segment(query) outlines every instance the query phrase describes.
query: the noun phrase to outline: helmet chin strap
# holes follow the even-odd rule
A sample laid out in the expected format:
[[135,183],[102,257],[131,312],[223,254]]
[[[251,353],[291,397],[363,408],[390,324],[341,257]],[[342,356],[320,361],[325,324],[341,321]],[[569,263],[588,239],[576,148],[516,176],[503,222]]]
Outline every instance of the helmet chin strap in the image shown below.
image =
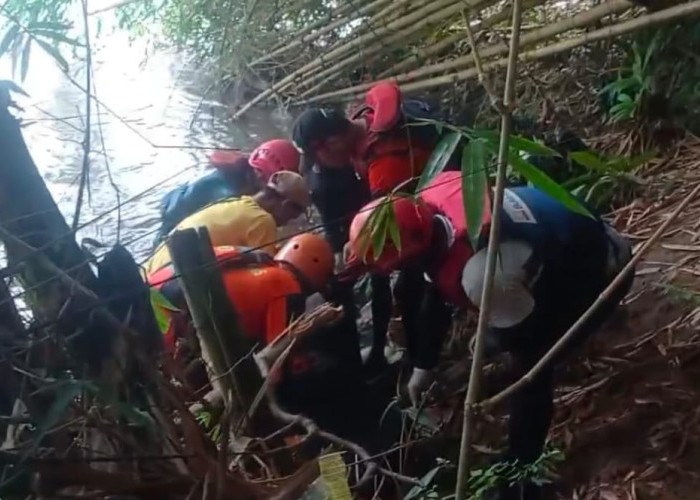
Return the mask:
[[455,240],[455,231],[454,227],[452,223],[446,216],[438,214],[434,216],[435,221],[440,223],[443,229],[444,227],[445,241],[445,248],[448,249],[454,244]]

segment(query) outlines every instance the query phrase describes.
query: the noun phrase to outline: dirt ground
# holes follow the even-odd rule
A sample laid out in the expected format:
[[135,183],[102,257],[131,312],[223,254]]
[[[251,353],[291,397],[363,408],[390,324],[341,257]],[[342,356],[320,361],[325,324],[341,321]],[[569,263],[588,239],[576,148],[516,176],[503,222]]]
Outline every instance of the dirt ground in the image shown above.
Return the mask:
[[[557,414],[550,438],[565,449],[566,459],[559,469],[561,477],[557,484],[560,498],[587,500],[642,499],[687,500],[700,498],[700,348],[700,198],[692,201],[643,259],[637,270],[636,283],[619,314],[590,341],[583,356],[570,364],[561,376],[557,399]],[[700,181],[700,140],[689,136],[647,175],[649,184],[641,197],[613,214],[615,225],[640,246]],[[673,163],[673,168],[665,170],[664,164]]]

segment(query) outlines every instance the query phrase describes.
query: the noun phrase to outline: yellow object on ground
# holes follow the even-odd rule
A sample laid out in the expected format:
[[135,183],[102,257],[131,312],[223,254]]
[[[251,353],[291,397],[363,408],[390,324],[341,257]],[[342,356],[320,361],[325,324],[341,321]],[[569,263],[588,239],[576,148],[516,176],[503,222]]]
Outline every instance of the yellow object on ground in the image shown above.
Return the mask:
[[347,479],[347,469],[342,457],[343,453],[332,453],[321,456],[318,460],[321,477],[325,483],[327,489],[329,493],[329,500],[353,500]]
[[[210,205],[186,218],[175,227],[174,231],[200,227],[206,227],[209,232],[213,246],[239,246],[259,248],[274,256],[276,249],[275,241],[277,234],[276,224],[272,215],[264,210],[249,196],[230,199]],[[145,265],[146,274],[150,274],[165,266],[170,264],[170,256],[167,246],[163,243],[157,249]]]

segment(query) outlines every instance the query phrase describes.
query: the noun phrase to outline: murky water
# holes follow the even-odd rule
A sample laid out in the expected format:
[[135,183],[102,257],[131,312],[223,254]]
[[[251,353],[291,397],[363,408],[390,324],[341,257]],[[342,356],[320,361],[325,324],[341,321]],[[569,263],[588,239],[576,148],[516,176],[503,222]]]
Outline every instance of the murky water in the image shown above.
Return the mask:
[[[121,240],[140,261],[148,255],[158,223],[158,205],[163,193],[177,185],[201,175],[206,168],[207,148],[225,146],[249,150],[263,140],[288,134],[289,118],[262,109],[249,116],[244,122],[232,123],[224,106],[204,94],[209,82],[202,81],[202,70],[173,51],[161,51],[144,59],[144,44],[130,45],[126,33],[113,33],[95,40],[93,50],[94,83],[97,98],[103,105],[93,102],[90,124],[92,129],[90,163],[89,192],[80,214],[81,229],[77,238],[91,237],[109,246]],[[31,96],[18,100],[26,111],[20,115],[29,125],[24,132],[31,154],[65,217],[71,222],[74,214],[82,165],[86,99],[84,93],[69,81],[46,55],[35,49],[32,53],[29,72],[22,86]],[[84,62],[72,60],[71,77],[85,87]],[[0,60],[0,79],[9,77],[9,63]],[[118,208],[116,188],[120,191],[122,206]]]

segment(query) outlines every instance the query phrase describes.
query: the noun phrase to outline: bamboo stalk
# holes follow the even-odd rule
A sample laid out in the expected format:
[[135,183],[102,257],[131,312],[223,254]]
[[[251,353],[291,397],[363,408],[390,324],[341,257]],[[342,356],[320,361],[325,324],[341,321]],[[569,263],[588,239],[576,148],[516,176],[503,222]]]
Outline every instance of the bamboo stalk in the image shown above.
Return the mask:
[[[523,62],[539,60],[568,51],[580,46],[618,36],[675,20],[687,16],[697,16],[700,12],[700,0],[690,2],[618,23],[584,34],[579,37],[563,41],[521,54],[520,58]],[[461,81],[478,76],[475,68],[465,70],[400,86],[403,92],[413,92],[455,83]],[[345,100],[350,99],[366,90],[366,86],[362,85],[339,90],[320,95],[303,102],[303,104],[309,104],[334,100]],[[501,59],[484,64],[484,71],[496,70],[507,66],[507,59]]]
[[[431,57],[440,53],[456,43],[464,39],[467,35],[466,31],[460,31],[424,49],[419,48],[410,56],[390,68],[379,74],[379,79],[388,78],[401,73],[400,72],[424,61]],[[475,24],[472,28],[475,30],[481,30],[495,25],[509,18],[510,12],[507,8],[503,8],[501,11]],[[543,4],[547,0],[529,0],[523,4],[523,8],[528,8]]]
[[[362,60],[387,48],[391,48],[394,44],[404,42],[407,37],[417,32],[433,23],[437,23],[448,18],[463,10],[459,3],[435,12],[431,15],[425,15],[402,30],[396,32],[388,25],[384,25],[384,31],[380,29],[362,35],[347,43],[333,48],[315,60],[319,63],[308,70],[300,69],[295,79],[300,84],[305,86],[342,69],[354,63]],[[370,45],[351,52],[351,49],[355,48],[352,44],[362,37],[375,35]],[[319,72],[318,68],[323,66],[325,60],[330,60],[334,57],[338,57],[348,51],[350,56]],[[280,91],[286,90],[296,82],[290,82],[280,87]],[[476,0],[472,8],[479,4],[496,0]],[[460,0],[465,3],[470,0]],[[429,14],[429,10],[424,13]],[[431,9],[435,9],[434,5]]]
[[[388,3],[392,3],[392,0],[376,0],[362,7],[358,7],[356,11],[348,15],[346,13],[351,12],[353,8],[351,3],[345,3],[337,10],[342,11],[341,17],[331,22],[330,17],[322,22],[314,23],[315,28],[307,28],[296,34],[292,40],[286,42],[275,48],[269,53],[262,56],[249,63],[253,65],[263,62],[280,55],[290,50],[302,47],[330,32],[350,22],[354,19],[359,18]],[[412,0],[402,0],[403,4]],[[317,28],[321,28],[314,31],[312,31]]]
[[489,408],[503,401],[521,389],[535,378],[566,345],[585,323],[612,295],[633,270],[635,266],[652,245],[664,235],[670,225],[684,210],[690,202],[695,201],[700,193],[700,184],[697,184],[693,190],[684,198],[678,206],[657,229],[654,233],[645,243],[594,302],[570,328],[530,370],[517,381],[492,397],[479,403],[479,408]]
[[363,45],[369,40],[382,37],[386,34],[412,24],[419,21],[427,15],[438,10],[446,8],[454,4],[456,0],[437,0],[384,27],[353,39],[343,46],[324,54],[320,57],[314,60],[293,72],[258,95],[233,114],[233,119],[237,119],[259,102],[284,88],[295,81],[299,76],[309,72],[323,65],[325,60],[332,59]]
[[[603,4],[569,18],[526,34],[522,38],[522,47],[534,44],[575,28],[588,26],[613,13],[629,9],[632,4],[627,0],[612,0]],[[443,62],[426,66],[417,70],[392,77],[398,83],[405,83],[427,75],[467,66],[472,66],[474,62],[471,53],[463,56]],[[363,84],[324,94],[308,101],[315,102],[345,95],[350,93],[355,94],[367,90],[373,84]],[[500,43],[495,43],[480,51],[482,60],[506,53],[508,49]]]
[[[305,79],[303,83],[305,85],[329,76],[356,62],[365,60],[370,56],[379,52],[388,47],[391,48],[396,44],[405,43],[408,37],[429,25],[446,19],[461,12],[465,8],[483,8],[485,3],[490,0],[463,0],[463,2],[452,7],[438,12],[431,16],[425,18],[421,21],[416,23],[408,29],[395,34],[385,39],[381,39],[371,46],[360,51],[324,70],[306,75]],[[325,85],[326,81],[313,87],[302,94],[302,98],[311,95]]]
[[483,356],[485,344],[484,340],[490,317],[493,282],[497,262],[501,220],[501,210],[506,180],[507,161],[511,123],[511,114],[517,76],[518,50],[520,46],[520,31],[522,15],[521,0],[514,0],[512,12],[512,28],[505,88],[501,111],[501,127],[495,195],[493,204],[492,217],[487,254],[486,267],[477,328],[474,353],[467,393],[464,404],[463,421],[455,495],[456,500],[465,500],[467,480],[469,473],[469,467],[474,411],[474,406],[477,402],[481,386]]

